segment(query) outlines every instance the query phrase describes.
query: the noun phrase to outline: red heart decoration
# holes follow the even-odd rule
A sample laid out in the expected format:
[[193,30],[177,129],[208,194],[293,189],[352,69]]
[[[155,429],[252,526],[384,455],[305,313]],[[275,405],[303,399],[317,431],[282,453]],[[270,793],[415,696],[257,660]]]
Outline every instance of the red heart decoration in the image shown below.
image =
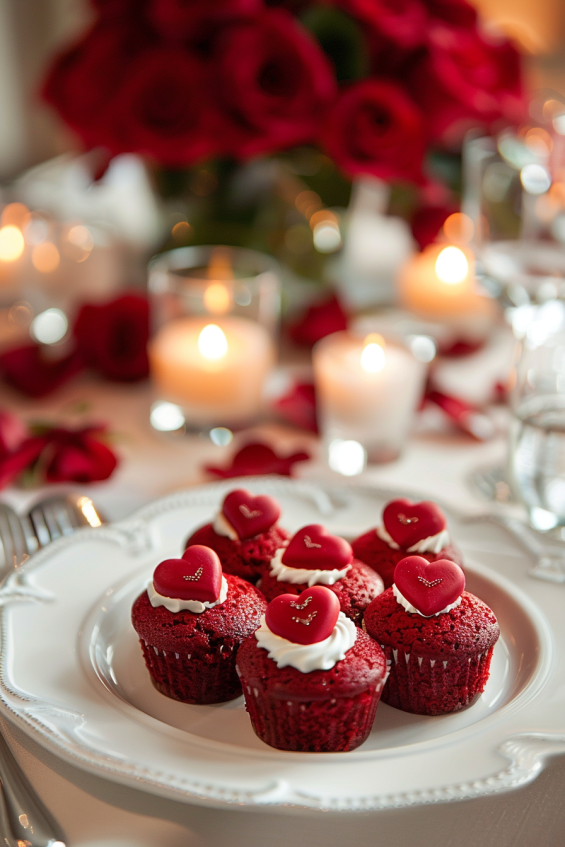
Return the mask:
[[460,597],[465,587],[465,576],[463,570],[455,563],[446,559],[438,560],[431,563],[419,556],[410,556],[403,559],[396,565],[394,573],[394,583],[404,598],[425,616],[432,616],[453,603]]
[[289,567],[322,570],[341,570],[351,563],[353,559],[353,552],[350,544],[342,538],[332,535],[321,525],[308,525],[299,530],[290,541],[282,558],[282,562]]
[[163,596],[184,600],[194,600],[202,602],[215,602],[219,599],[222,582],[222,567],[218,555],[211,549],[202,545],[195,545],[188,548],[180,559],[166,559],[158,565],[153,576],[153,583],[156,591]]
[[277,522],[280,516],[280,506],[274,498],[265,495],[253,496],[248,490],[238,489],[229,493],[224,500],[222,508],[223,514],[237,534],[240,540],[245,540],[266,532]]
[[340,610],[340,603],[335,593],[325,586],[314,586],[305,590],[299,595],[286,594],[280,595],[272,600],[267,607],[265,615],[266,624],[273,633],[294,643],[303,644],[310,644],[323,641],[331,635],[337,621]]
[[430,501],[423,501],[418,504],[403,498],[389,502],[383,511],[383,521],[385,529],[399,546],[406,549],[421,540],[437,534],[446,528],[446,519],[443,513],[437,505]]

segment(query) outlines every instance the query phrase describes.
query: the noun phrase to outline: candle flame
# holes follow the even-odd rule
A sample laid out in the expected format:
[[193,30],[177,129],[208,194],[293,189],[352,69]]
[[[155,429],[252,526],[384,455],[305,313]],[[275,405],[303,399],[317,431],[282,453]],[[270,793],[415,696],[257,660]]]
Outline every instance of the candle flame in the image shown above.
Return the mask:
[[230,253],[228,249],[224,247],[216,247],[211,251],[210,261],[207,272],[208,279],[213,280],[233,280],[234,276],[230,257]]
[[228,348],[226,336],[219,326],[211,324],[204,327],[200,333],[198,340],[198,347],[199,351],[204,358],[211,360],[218,360],[226,355]]
[[7,225],[0,228],[0,260],[7,262],[11,262],[15,261],[22,255],[25,244],[23,236],[20,229],[16,226],[12,225]]
[[459,244],[467,244],[471,242],[474,234],[474,225],[472,219],[464,213],[452,213],[445,221],[443,225],[443,232],[448,242]]
[[230,288],[223,281],[233,281],[233,271],[228,248],[216,247],[212,251],[207,272],[208,279],[211,281],[204,291],[203,299],[206,309],[212,314],[225,314],[230,310],[232,303]]
[[441,281],[449,285],[455,285],[464,281],[469,272],[469,264],[467,258],[462,250],[454,246],[450,246],[443,249],[439,254],[435,264],[435,268],[437,275]]
[[376,333],[371,333],[365,338],[363,351],[361,357],[361,365],[364,370],[370,373],[375,373],[380,371],[384,368],[386,360],[384,348],[385,342],[382,336]]
[[231,298],[230,293],[226,285],[221,282],[212,282],[206,288],[204,294],[204,304],[209,313],[216,314],[224,314],[229,311],[231,304]]

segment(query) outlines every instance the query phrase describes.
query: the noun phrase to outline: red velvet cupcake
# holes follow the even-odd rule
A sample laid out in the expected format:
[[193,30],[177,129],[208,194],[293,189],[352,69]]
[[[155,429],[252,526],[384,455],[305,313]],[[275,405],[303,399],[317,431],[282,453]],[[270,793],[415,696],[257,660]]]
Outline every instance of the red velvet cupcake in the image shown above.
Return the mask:
[[371,603],[365,613],[364,625],[368,634],[380,644],[390,665],[390,674],[382,695],[383,702],[402,710],[418,714],[437,715],[456,711],[470,705],[483,690],[488,679],[492,653],[500,631],[495,615],[484,602],[464,590],[465,578],[462,569],[454,562],[442,560],[431,563],[419,555],[404,558],[396,567],[393,585]]
[[145,661],[154,686],[164,695],[183,702],[198,704],[216,703],[231,700],[241,695],[241,686],[235,669],[236,655],[241,643],[258,628],[267,604],[261,593],[247,582],[233,575],[224,576],[218,556],[212,549],[194,545],[186,551],[182,558],[165,560],[156,569],[146,591],[137,598],[132,608],[132,623],[139,637]]
[[224,573],[236,575],[255,584],[278,549],[288,540],[291,534],[277,524],[280,514],[280,507],[276,500],[268,496],[255,496],[245,489],[238,489],[229,493],[224,500],[220,511],[213,522],[198,529],[186,542],[186,547],[193,545],[202,545],[210,547],[217,553],[221,561]]
[[353,750],[365,741],[371,729],[386,674],[386,661],[381,648],[341,612],[336,594],[326,587],[317,585],[305,590],[298,596],[291,594],[277,596],[269,605],[257,632],[243,643],[237,658],[237,668],[241,678],[246,706],[255,732],[262,741],[277,749],[297,751],[332,752]]
[[415,503],[403,498],[389,502],[383,512],[383,525],[360,536],[351,543],[355,557],[373,568],[382,577],[386,589],[392,585],[395,566],[402,559],[411,554],[418,554],[430,562],[440,559],[448,559],[462,566],[462,556],[455,546],[451,543],[445,516],[441,510],[434,502],[426,501]]
[[287,546],[279,549],[261,578],[260,587],[268,602],[281,594],[299,594],[305,589],[317,584],[325,585],[337,595],[341,611],[355,623],[360,625],[364,611],[368,605],[384,588],[382,580],[375,571],[365,564],[354,559],[351,545],[343,539],[329,534],[322,525],[309,525],[298,531]]

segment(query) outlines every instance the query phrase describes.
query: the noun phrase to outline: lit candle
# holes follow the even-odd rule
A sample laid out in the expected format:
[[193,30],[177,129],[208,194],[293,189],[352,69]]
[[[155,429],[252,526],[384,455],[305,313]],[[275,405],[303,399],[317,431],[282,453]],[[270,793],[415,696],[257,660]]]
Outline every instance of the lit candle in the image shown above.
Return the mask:
[[[422,393],[425,375],[425,365],[415,359],[409,351],[399,345],[384,341],[380,335],[372,334],[363,339],[344,332],[338,332],[326,337],[315,346],[313,358],[321,428],[324,440],[331,456],[336,444],[356,442],[361,445],[369,461],[381,462],[395,459],[400,453]],[[349,471],[339,468],[344,474]]]
[[474,276],[474,257],[470,249],[461,246],[434,244],[427,247],[423,252],[412,257],[404,268],[399,281],[402,304],[411,311],[431,317],[442,317],[466,313],[471,308],[475,309],[480,296],[473,290]]
[[199,425],[229,423],[238,424],[252,420],[261,409],[264,383],[274,361],[274,351],[271,336],[263,326],[251,320],[237,316],[208,317],[179,318],[164,325],[151,342],[149,348],[152,377],[159,396],[181,406],[188,419]]

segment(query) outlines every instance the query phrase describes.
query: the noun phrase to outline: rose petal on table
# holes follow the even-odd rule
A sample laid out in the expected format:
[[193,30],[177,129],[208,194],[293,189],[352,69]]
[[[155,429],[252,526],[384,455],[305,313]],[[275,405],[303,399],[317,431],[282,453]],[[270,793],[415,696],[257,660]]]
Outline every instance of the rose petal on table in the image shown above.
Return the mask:
[[315,387],[313,383],[295,383],[287,394],[275,401],[273,408],[284,420],[302,429],[317,433],[318,429],[316,414],[316,404]]
[[288,329],[291,338],[298,344],[310,347],[325,336],[335,332],[347,329],[348,323],[348,317],[342,305],[334,293],[329,298],[309,306],[305,314]]
[[273,474],[288,476],[292,474],[293,465],[298,462],[310,460],[310,455],[304,451],[285,456],[279,455],[267,444],[257,442],[245,445],[233,457],[231,465],[225,467],[205,466],[206,472],[220,478],[229,478],[241,476],[247,476]]

